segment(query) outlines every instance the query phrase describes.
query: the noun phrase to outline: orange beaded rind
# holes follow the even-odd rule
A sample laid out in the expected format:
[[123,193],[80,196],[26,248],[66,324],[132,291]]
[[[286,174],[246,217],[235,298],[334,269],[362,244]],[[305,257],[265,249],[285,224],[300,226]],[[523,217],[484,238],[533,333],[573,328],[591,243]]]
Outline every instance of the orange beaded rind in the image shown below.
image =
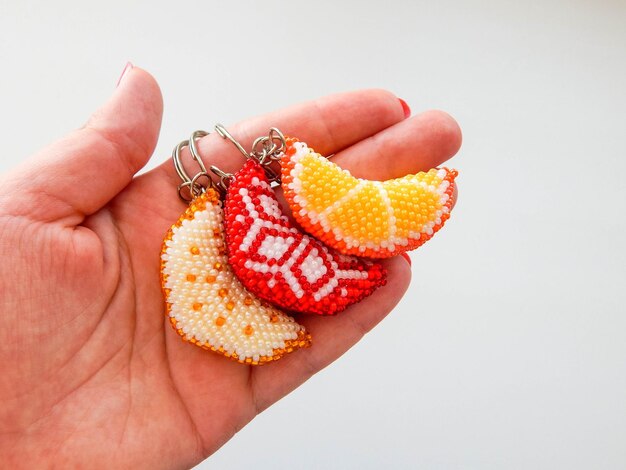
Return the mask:
[[287,139],[286,149],[281,158],[281,177],[285,196],[297,221],[309,233],[328,245],[343,253],[374,258],[386,258],[417,248],[431,238],[444,224],[450,215],[456,171],[445,168],[438,168],[382,182],[356,178],[296,139]]
[[220,202],[216,192],[210,189],[193,201],[185,212],[169,231],[165,239],[161,253],[161,280],[170,322],[183,339],[205,349],[211,350],[244,364],[258,365],[273,361],[297,349],[310,346],[311,338],[304,328],[283,312],[265,303],[247,291],[236,278],[228,265],[222,231],[223,215]]

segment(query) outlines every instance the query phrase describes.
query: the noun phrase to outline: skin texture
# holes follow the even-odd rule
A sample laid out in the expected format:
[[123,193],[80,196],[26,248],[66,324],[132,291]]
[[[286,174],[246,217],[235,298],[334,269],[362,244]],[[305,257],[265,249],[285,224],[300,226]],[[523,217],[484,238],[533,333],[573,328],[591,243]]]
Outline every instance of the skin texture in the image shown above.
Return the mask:
[[[9,468],[75,467],[106,468],[186,468],[212,454],[255,416],[343,354],[392,310],[409,286],[411,266],[400,256],[385,261],[390,281],[370,297],[335,317],[298,317],[315,338],[311,349],[296,352],[274,364],[253,369],[183,342],[166,320],[159,278],[159,256],[163,235],[186,207],[176,196],[177,177],[170,161],[139,177],[133,176],[149,160],[158,139],[163,103],[157,83],[147,72],[134,67],[126,72],[111,99],[80,129],[49,146],[0,180],[0,364],[0,459]],[[255,137],[266,134],[271,125],[305,141],[323,154],[335,154],[334,161],[361,177],[384,180],[439,165],[457,152],[462,138],[456,122],[444,112],[431,111],[406,119],[401,102],[393,94],[379,89],[333,95],[229,126],[229,130],[248,148]],[[232,172],[240,167],[243,158],[231,144],[212,134],[198,144],[205,161]]]

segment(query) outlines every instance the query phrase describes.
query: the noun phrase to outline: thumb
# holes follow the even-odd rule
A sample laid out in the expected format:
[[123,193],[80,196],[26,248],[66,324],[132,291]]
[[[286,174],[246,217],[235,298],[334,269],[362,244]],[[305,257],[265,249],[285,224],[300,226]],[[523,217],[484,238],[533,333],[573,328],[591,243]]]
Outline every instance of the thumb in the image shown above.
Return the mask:
[[39,221],[62,221],[69,225],[77,225],[87,216],[100,209],[130,183],[135,173],[146,164],[155,148],[161,124],[163,104],[159,86],[151,75],[129,63],[126,68],[115,91],[107,103],[92,115],[85,126],[45,148],[13,173],[7,184],[3,185],[8,194],[16,194],[8,186],[13,185],[18,189],[23,200],[24,191],[29,192],[29,199],[33,204],[13,204],[10,212],[23,211],[18,215],[25,215]]

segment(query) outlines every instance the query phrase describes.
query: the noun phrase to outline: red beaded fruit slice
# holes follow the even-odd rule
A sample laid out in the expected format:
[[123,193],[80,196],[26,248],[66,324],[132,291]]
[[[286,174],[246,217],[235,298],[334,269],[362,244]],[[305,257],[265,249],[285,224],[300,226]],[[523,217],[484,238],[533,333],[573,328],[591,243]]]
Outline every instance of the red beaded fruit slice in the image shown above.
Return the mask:
[[225,225],[229,262],[233,271],[245,287],[260,298],[279,306],[296,312],[323,314],[334,314],[369,295],[377,288],[386,283],[386,272],[380,264],[341,254],[295,228],[284,214],[261,166],[253,160],[248,160],[229,185],[225,205]]

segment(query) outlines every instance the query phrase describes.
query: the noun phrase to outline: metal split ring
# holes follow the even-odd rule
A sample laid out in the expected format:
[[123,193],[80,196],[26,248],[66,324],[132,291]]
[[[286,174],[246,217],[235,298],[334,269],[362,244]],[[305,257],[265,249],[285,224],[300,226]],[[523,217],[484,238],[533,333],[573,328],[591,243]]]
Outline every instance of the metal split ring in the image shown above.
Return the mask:
[[[215,183],[213,182],[199,153],[196,143],[199,139],[209,134],[207,131],[198,130],[193,132],[190,138],[179,143],[174,149],[172,153],[172,157],[175,169],[182,182],[178,187],[178,193],[180,198],[185,202],[189,202],[205,192],[208,187],[215,187]],[[198,164],[200,170],[192,178],[186,171],[182,163],[181,152],[186,147],[188,147],[193,160]],[[206,186],[198,182],[203,176],[209,180]],[[187,192],[182,191],[186,188]]]
[[[186,202],[190,202],[204,192],[210,187],[224,194],[233,178],[233,174],[225,172],[213,165],[207,169],[199,153],[196,142],[210,133],[198,129],[192,133],[190,138],[181,142],[173,149],[172,156],[175,169],[182,182],[178,187],[179,197]],[[247,152],[244,148],[222,124],[215,124],[215,131],[223,138],[230,141],[247,159],[253,159],[261,165],[269,179],[270,183],[280,184],[280,174],[273,170],[270,166],[273,162],[278,161],[286,148],[286,140],[283,134],[276,128],[271,128],[267,136],[258,137],[253,143],[251,152]],[[188,146],[192,158],[197,164],[200,170],[192,178],[182,164],[181,151]],[[220,179],[215,183],[208,172],[215,174]],[[205,186],[200,181],[204,176],[208,181]]]

